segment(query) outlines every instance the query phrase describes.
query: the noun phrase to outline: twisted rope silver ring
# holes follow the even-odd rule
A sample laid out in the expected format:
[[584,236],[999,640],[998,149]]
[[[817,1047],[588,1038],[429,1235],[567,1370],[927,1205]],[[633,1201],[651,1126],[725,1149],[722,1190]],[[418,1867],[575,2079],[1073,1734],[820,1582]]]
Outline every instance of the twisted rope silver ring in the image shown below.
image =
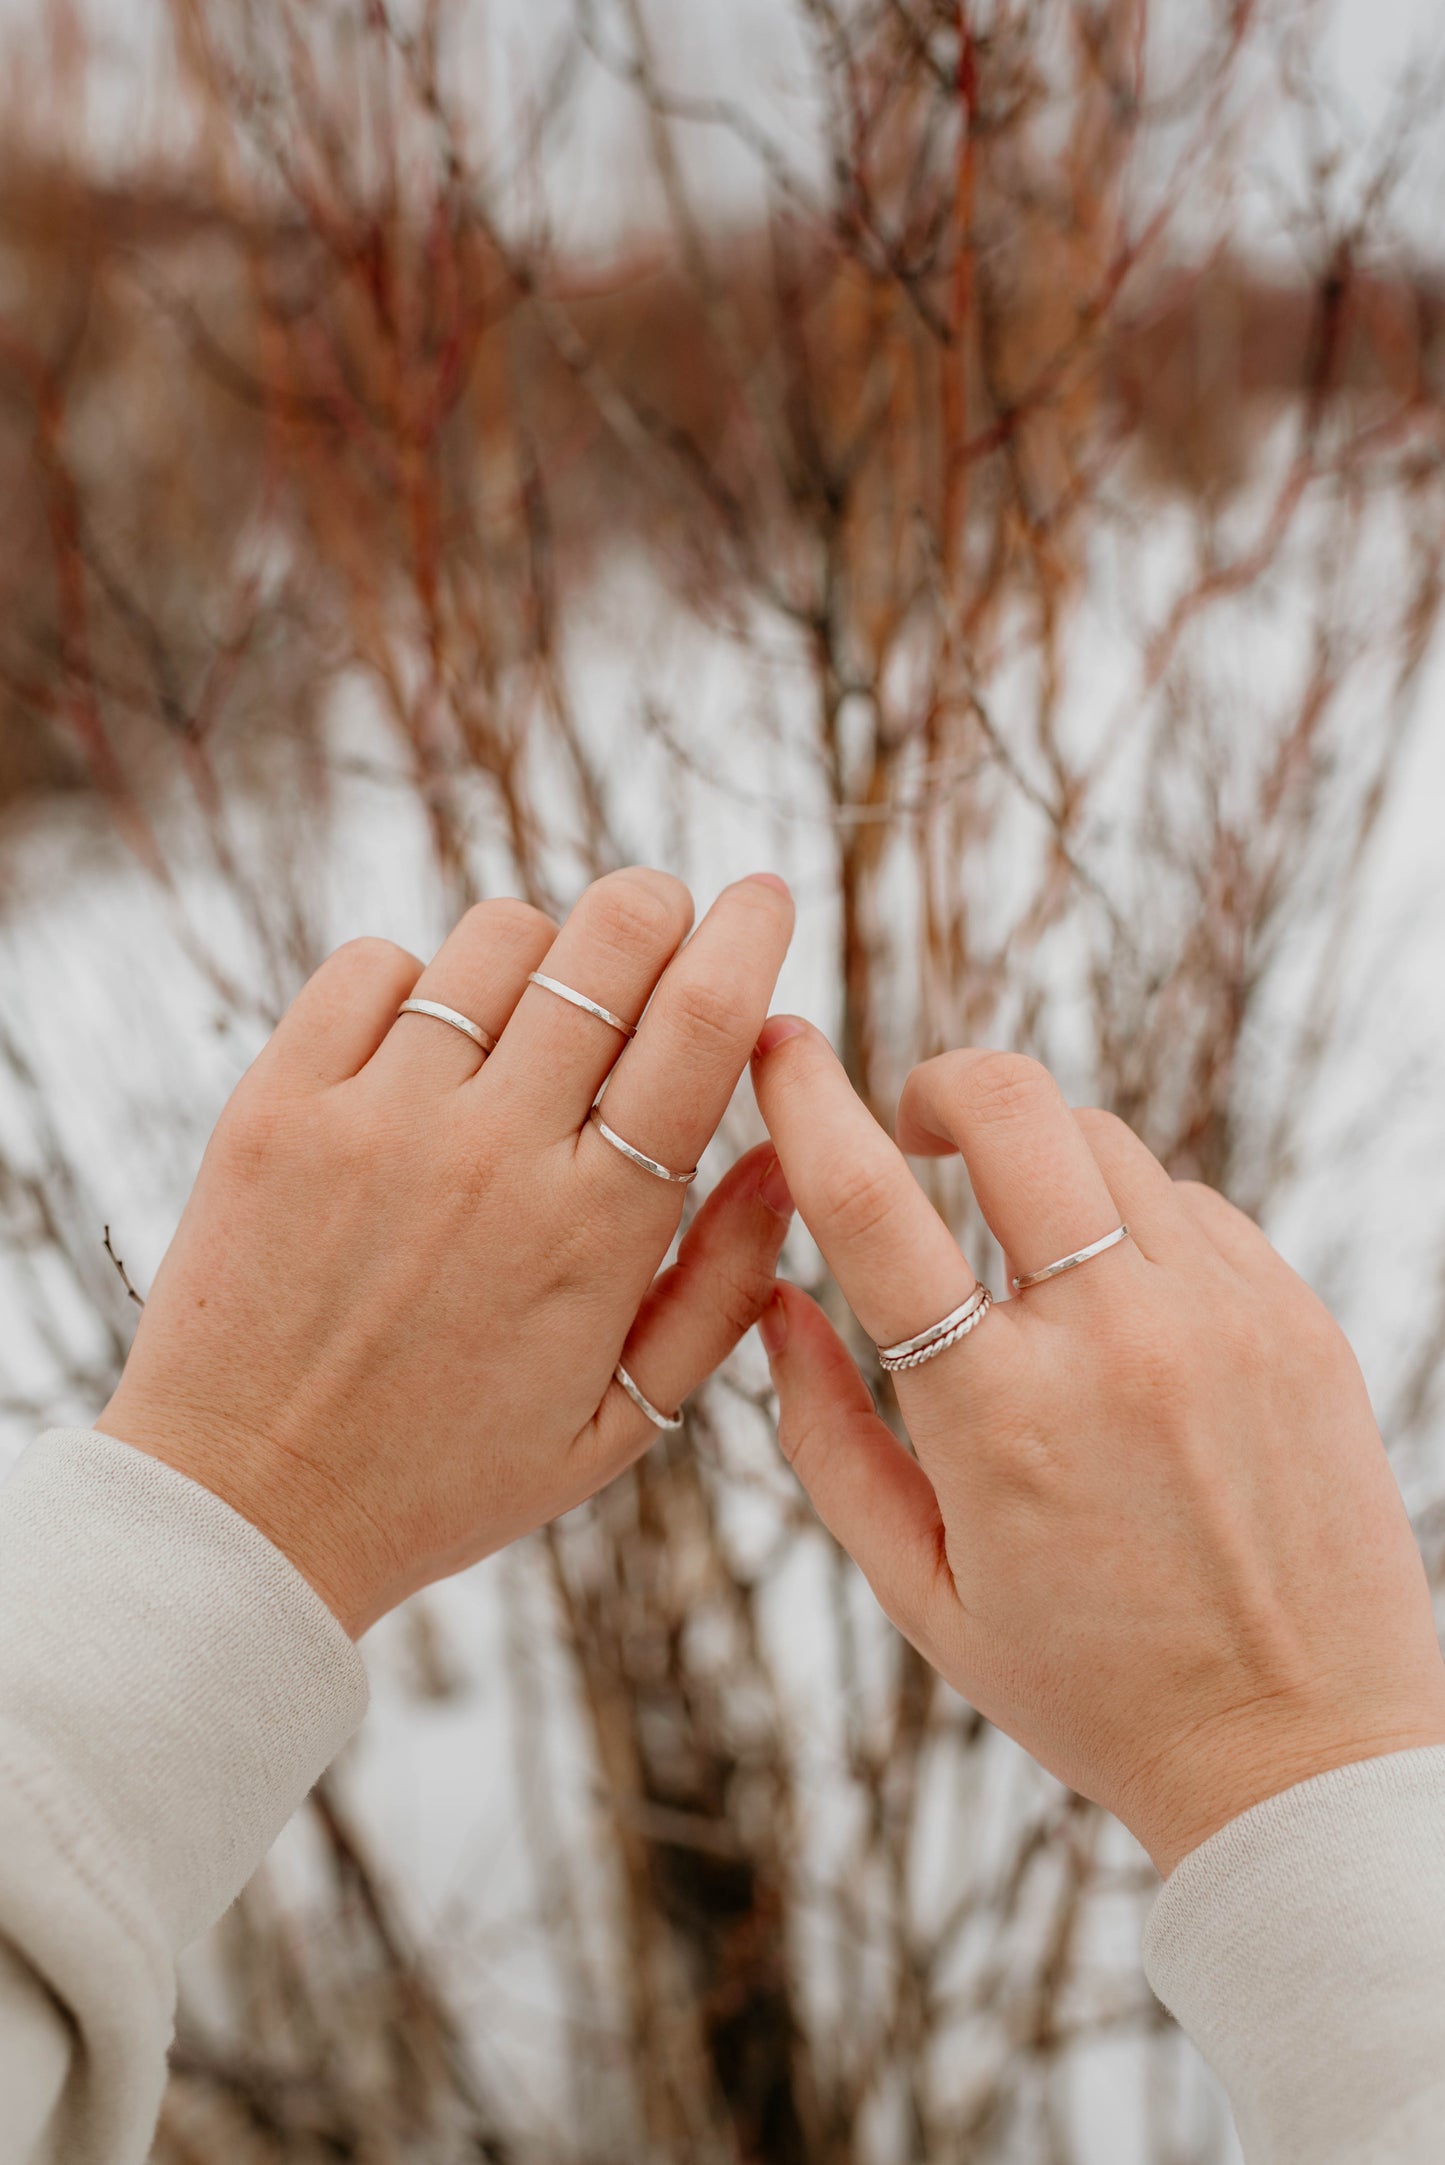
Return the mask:
[[609,1126],[603,1118],[599,1107],[594,1106],[589,1117],[603,1139],[630,1162],[663,1182],[685,1186],[690,1184],[697,1176],[698,1168],[683,1172],[674,1171],[634,1147]]
[[487,1031],[464,1015],[449,1007],[427,999],[413,998],[402,1002],[397,1011],[398,1016],[406,1014],[418,1014],[444,1023],[464,1035],[476,1044],[485,1056],[495,1049],[497,1041]]
[[992,1305],[992,1296],[985,1287],[979,1284],[965,1301],[934,1324],[914,1336],[889,1346],[877,1348],[880,1365],[886,1373],[896,1373],[916,1368],[960,1341],[981,1323]]
[[1117,1228],[1093,1243],[1036,1271],[1012,1278],[1010,1282],[1013,1292],[1017,1293],[1059,1276],[1081,1265],[1121,1243],[1129,1237],[1129,1228],[1122,1222]]
[[549,992],[582,1011],[600,1020],[629,1039],[636,1035],[635,1027],[605,1007],[564,983],[535,970],[529,975],[528,982]]
[[680,1411],[671,1415],[660,1412],[645,1396],[619,1361],[614,1371],[614,1378],[639,1410],[653,1426],[663,1431],[674,1431],[683,1427],[683,1417]]

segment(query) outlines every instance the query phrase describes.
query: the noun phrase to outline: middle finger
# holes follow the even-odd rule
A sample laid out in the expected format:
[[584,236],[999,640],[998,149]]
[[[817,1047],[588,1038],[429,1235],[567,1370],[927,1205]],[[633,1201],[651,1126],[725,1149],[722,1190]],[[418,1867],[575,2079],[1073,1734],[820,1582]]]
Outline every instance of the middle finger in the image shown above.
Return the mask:
[[[977,1283],[956,1241],[919,1185],[899,1151],[855,1093],[840,1063],[821,1033],[793,1017],[775,1018],[762,1033],[753,1067],[756,1094],[800,1213],[858,1320],[878,1345],[889,1345],[931,1327],[972,1295]],[[974,1367],[1003,1336],[1002,1319],[990,1319],[969,1358]],[[937,1362],[917,1371],[932,1380]]]
[[506,1095],[524,1109],[528,1122],[555,1140],[579,1130],[691,922],[692,902],[685,885],[669,875],[643,867],[611,873],[594,882],[577,902],[546,956],[545,975],[608,1011],[627,1026],[624,1032],[539,984],[528,983],[494,1053],[486,1061],[473,1087],[491,1096]]
[[[634,1041],[626,1046],[609,1078],[599,1110],[610,1130],[649,1158],[680,1174],[693,1169],[722,1119],[763,1023],[793,929],[793,904],[785,885],[770,874],[746,878],[723,892],[663,976]],[[589,1123],[579,1139],[579,1152],[624,1203],[631,1196],[651,1208],[668,1192],[666,1185],[634,1164]]]
[[[1121,1225],[1121,1212],[1098,1161],[1054,1080],[1040,1064],[1019,1054],[961,1049],[939,1055],[911,1071],[900,1101],[896,1129],[902,1148],[921,1152],[956,1149],[962,1154],[980,1211],[1008,1257],[1011,1274],[1033,1273],[1103,1238]],[[1100,1282],[1099,1273],[1128,1272],[1139,1264],[1138,1227],[1134,1238],[1103,1254],[1088,1268],[1091,1291]]]

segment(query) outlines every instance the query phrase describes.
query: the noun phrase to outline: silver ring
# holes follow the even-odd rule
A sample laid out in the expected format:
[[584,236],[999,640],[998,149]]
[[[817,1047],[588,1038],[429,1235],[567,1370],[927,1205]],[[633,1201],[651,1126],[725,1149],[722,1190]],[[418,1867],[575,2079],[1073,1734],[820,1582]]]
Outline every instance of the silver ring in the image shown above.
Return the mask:
[[896,1373],[917,1367],[959,1342],[983,1321],[992,1305],[992,1296],[986,1288],[978,1284],[968,1299],[934,1324],[914,1336],[887,1347],[877,1348],[880,1365],[886,1373]]
[[410,1013],[426,1016],[444,1023],[463,1034],[479,1046],[484,1056],[495,1050],[497,1041],[485,1030],[465,1016],[449,1007],[426,999],[415,998],[404,1001],[397,1010],[398,1016]]
[[661,1181],[684,1186],[689,1184],[697,1177],[698,1167],[686,1172],[674,1171],[634,1147],[609,1126],[603,1118],[599,1106],[594,1106],[589,1117],[605,1141],[632,1163]]
[[676,1431],[684,1425],[681,1412],[670,1415],[663,1414],[648,1400],[619,1361],[614,1371],[614,1377],[635,1405],[653,1426],[663,1431]]
[[1117,1228],[1093,1243],[1037,1271],[1014,1277],[1010,1281],[1012,1290],[1017,1293],[1056,1277],[1071,1270],[1116,1246],[1129,1237],[1129,1228],[1122,1222]]
[[540,972],[534,972],[529,975],[528,982],[550,992],[582,1011],[600,1020],[630,1039],[636,1035],[635,1027],[611,1011],[571,987]]

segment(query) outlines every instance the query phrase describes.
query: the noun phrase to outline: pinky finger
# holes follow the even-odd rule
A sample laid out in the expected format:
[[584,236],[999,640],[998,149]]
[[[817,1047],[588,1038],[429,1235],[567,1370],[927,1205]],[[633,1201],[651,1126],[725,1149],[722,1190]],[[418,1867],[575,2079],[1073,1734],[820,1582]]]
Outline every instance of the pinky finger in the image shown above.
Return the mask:
[[1198,1231],[1204,1235],[1225,1261],[1246,1277],[1253,1278],[1272,1267],[1287,1267],[1259,1226],[1215,1189],[1198,1181],[1178,1181],[1174,1192]]
[[[792,1214],[792,1201],[773,1146],[765,1142],[734,1164],[698,1213],[680,1245],[676,1262],[654,1280],[628,1335],[620,1363],[653,1407],[668,1416],[722,1363],[756,1321],[773,1296],[776,1268]],[[635,1459],[655,1440],[657,1430],[615,1380],[575,1446],[599,1486]]]

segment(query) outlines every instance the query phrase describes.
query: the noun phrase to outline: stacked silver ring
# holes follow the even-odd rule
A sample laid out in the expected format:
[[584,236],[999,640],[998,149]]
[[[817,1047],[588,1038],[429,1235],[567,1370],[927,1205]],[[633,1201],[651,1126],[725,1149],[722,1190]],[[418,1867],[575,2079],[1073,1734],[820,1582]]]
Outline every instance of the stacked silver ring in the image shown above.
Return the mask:
[[959,1342],[981,1323],[992,1305],[992,1297],[988,1289],[978,1284],[969,1298],[937,1322],[911,1338],[877,1349],[880,1365],[886,1373],[897,1373],[916,1368]]

